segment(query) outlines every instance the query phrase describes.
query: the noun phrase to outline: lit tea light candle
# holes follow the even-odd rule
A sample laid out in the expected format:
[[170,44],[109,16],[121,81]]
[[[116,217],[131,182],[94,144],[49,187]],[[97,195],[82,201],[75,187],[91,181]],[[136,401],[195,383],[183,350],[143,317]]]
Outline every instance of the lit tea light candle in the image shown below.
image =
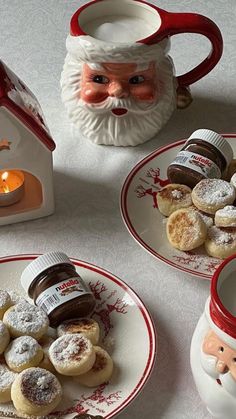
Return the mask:
[[19,201],[20,201],[23,196],[24,192],[24,176],[23,172],[15,170],[11,170],[7,171],[8,170],[0,172],[0,207],[7,206],[14,204]]

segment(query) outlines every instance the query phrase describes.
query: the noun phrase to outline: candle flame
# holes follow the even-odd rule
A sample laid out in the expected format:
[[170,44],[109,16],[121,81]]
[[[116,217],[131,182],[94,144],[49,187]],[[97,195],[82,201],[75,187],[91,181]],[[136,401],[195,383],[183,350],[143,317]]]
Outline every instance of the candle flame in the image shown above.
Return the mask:
[[9,175],[9,174],[6,170],[1,176],[2,180],[4,183],[3,189],[4,193],[6,193],[10,192],[10,190],[7,184],[5,184],[6,181]]

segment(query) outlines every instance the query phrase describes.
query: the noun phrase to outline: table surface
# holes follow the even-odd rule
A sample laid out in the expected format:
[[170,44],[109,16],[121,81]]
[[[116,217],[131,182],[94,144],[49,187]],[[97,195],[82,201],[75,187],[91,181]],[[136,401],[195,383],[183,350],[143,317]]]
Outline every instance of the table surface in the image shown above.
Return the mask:
[[[158,335],[158,352],[156,364],[151,378],[138,398],[120,415],[119,419],[150,418],[174,419],[211,418],[196,391],[190,369],[189,353],[191,337],[208,295],[210,282],[173,269],[144,251],[129,234],[121,218],[119,206],[120,189],[127,174],[138,161],[158,147],[186,137],[197,128],[208,128],[224,133],[236,132],[235,120],[236,96],[235,80],[236,74],[236,32],[235,28],[236,14],[235,0],[224,1],[162,0],[152,2],[168,11],[195,12],[208,16],[220,27],[224,40],[224,53],[220,62],[212,72],[192,86],[193,103],[187,110],[175,112],[167,125],[153,140],[135,148],[118,148],[94,145],[78,136],[74,136],[60,97],[59,79],[66,53],[65,44],[71,15],[85,1],[47,0],[0,0],[0,57],[33,91],[41,104],[53,138],[57,145],[54,155],[54,175],[56,210],[54,215],[42,219],[6,226],[0,228],[0,256],[24,253],[42,253],[55,250],[62,250],[72,257],[87,261],[107,269],[128,283],[140,295],[152,314]],[[205,38],[195,35],[179,35],[173,38],[171,54],[175,62],[177,75],[197,64],[208,53],[209,45]]]

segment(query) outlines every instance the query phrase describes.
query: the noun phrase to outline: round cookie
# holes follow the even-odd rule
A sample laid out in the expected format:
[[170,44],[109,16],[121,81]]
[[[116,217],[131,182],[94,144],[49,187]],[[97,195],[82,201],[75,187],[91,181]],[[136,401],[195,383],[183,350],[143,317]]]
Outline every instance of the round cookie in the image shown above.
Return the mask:
[[207,228],[211,227],[212,225],[213,227],[214,221],[213,215],[207,214],[201,211],[197,208],[194,206],[190,206],[192,207],[188,207],[194,210],[199,214],[206,225]]
[[7,326],[12,337],[17,337],[25,335],[31,336],[38,340],[44,335],[47,330],[49,323],[46,313],[39,308],[28,303],[23,301],[9,308],[4,315],[3,321]]
[[6,364],[4,363],[0,363],[0,403],[4,403],[12,401],[11,400],[11,390],[12,384],[15,379],[17,375],[15,372],[10,371]]
[[6,362],[10,369],[17,372],[20,372],[28,368],[38,366],[43,357],[43,350],[35,339],[30,336],[21,336],[21,337],[14,339],[10,344],[4,353]]
[[111,377],[113,370],[113,363],[112,359],[108,353],[100,347],[96,346],[93,348],[95,349],[96,359],[94,364],[92,368],[86,373],[74,378],[79,382],[79,383],[88,387],[93,387],[98,386],[106,382],[108,382]]
[[63,375],[73,376],[82,374],[86,372],[91,369],[95,361],[95,351],[92,344],[89,339],[80,334],[65,334],[52,343],[49,349],[49,357],[57,372]]
[[169,184],[164,187],[159,191],[157,193],[157,201],[159,210],[163,215],[168,216],[172,213],[178,209],[188,207],[192,205],[191,190],[188,186],[180,184]]
[[3,290],[0,290],[0,317],[1,321],[6,311],[11,305],[11,300],[10,296],[7,291]]
[[99,339],[100,330],[99,325],[94,319],[90,318],[81,318],[79,319],[74,319],[68,320],[64,322],[60,325],[58,326],[57,331],[58,337],[59,337],[65,334],[72,333],[72,334],[76,333],[80,333],[91,341],[92,344],[95,345],[98,343]]
[[219,209],[215,214],[215,225],[218,227],[236,227],[236,207],[232,206],[227,206],[222,209]]
[[167,237],[171,245],[176,248],[183,251],[188,251],[196,248],[203,244],[206,238],[207,234],[207,229],[206,225],[199,214],[193,209],[185,208],[178,210],[171,214],[167,221],[166,227]]
[[30,368],[23,371],[18,375],[13,383],[11,391],[11,395],[14,406],[19,414],[23,414],[44,417],[53,411],[61,401],[62,393],[61,385],[57,378],[50,372],[44,369],[38,368]]
[[205,242],[205,248],[208,255],[212,256],[217,258],[224,259],[236,253],[236,228],[220,228],[213,225],[208,231],[207,238]]
[[50,336],[46,335],[42,337],[39,342],[41,347],[42,347],[43,353],[43,358],[41,362],[39,363],[38,367],[43,368],[53,373],[57,372],[56,371],[53,365],[50,360],[49,355],[49,349],[51,345],[55,340],[55,339]]
[[225,181],[221,179],[203,179],[193,188],[192,195],[192,200],[195,206],[202,211],[208,214],[214,214],[217,210],[222,208],[233,203],[235,199],[235,188],[230,183]]
[[10,335],[7,327],[1,320],[0,323],[0,354],[2,354],[4,352],[8,345],[10,341]]

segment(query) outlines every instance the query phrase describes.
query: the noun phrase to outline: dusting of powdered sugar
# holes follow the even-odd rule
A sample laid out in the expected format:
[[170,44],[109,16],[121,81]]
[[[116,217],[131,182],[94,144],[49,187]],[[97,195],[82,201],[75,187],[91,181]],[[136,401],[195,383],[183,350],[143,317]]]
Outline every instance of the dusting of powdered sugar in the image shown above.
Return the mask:
[[27,302],[27,300],[15,291],[13,290],[7,290],[8,294],[10,295],[11,301],[11,305],[13,305],[17,304],[21,302]]
[[171,191],[171,193],[173,197],[173,198],[177,199],[181,199],[183,197],[183,193],[179,190],[175,189]]
[[231,245],[236,239],[236,230],[235,230],[228,228],[219,228],[215,226],[212,226],[212,227],[208,229],[208,238],[213,241],[218,245]]
[[13,365],[17,367],[27,363],[29,361],[33,358],[34,358],[40,348],[40,347],[37,341],[33,338],[29,336],[21,336],[21,337],[14,339],[10,344],[4,353],[6,361],[9,366]]
[[11,305],[11,301],[10,296],[7,291],[3,290],[0,290],[0,309],[7,307],[5,308],[7,308]]
[[194,187],[193,191],[198,200],[204,204],[215,205],[222,205],[229,200],[233,202],[235,198],[235,190],[233,186],[228,182],[221,179],[203,179]]
[[25,370],[19,375],[21,382],[21,390],[25,398],[31,402],[36,405],[46,405],[52,402],[54,399],[62,394],[62,389],[60,383],[56,377],[51,373],[45,369],[37,368],[30,368]]
[[78,361],[82,359],[83,354],[92,349],[92,345],[90,341],[82,335],[78,333],[79,334],[66,334],[60,337],[55,341],[52,344],[49,349],[49,356],[53,364],[55,362]]
[[232,218],[230,217],[236,218],[236,207],[231,205],[227,205],[229,206],[226,206],[222,209],[220,209],[217,211],[215,215],[217,216],[224,217],[229,218],[227,217]]
[[8,311],[4,316],[4,322],[14,329],[18,332],[24,334],[37,333],[43,328],[47,327],[49,323],[46,313],[42,311],[39,307],[34,306],[30,304],[26,301],[23,301],[11,307]]
[[205,214],[205,213],[201,211],[197,208],[193,206],[191,207],[189,207],[198,213],[208,229],[209,227],[213,226],[214,221],[213,220],[213,216],[212,218],[209,214]]
[[9,388],[12,384],[17,375],[17,373],[10,371],[6,365],[4,364],[0,364],[0,391],[2,391]]

